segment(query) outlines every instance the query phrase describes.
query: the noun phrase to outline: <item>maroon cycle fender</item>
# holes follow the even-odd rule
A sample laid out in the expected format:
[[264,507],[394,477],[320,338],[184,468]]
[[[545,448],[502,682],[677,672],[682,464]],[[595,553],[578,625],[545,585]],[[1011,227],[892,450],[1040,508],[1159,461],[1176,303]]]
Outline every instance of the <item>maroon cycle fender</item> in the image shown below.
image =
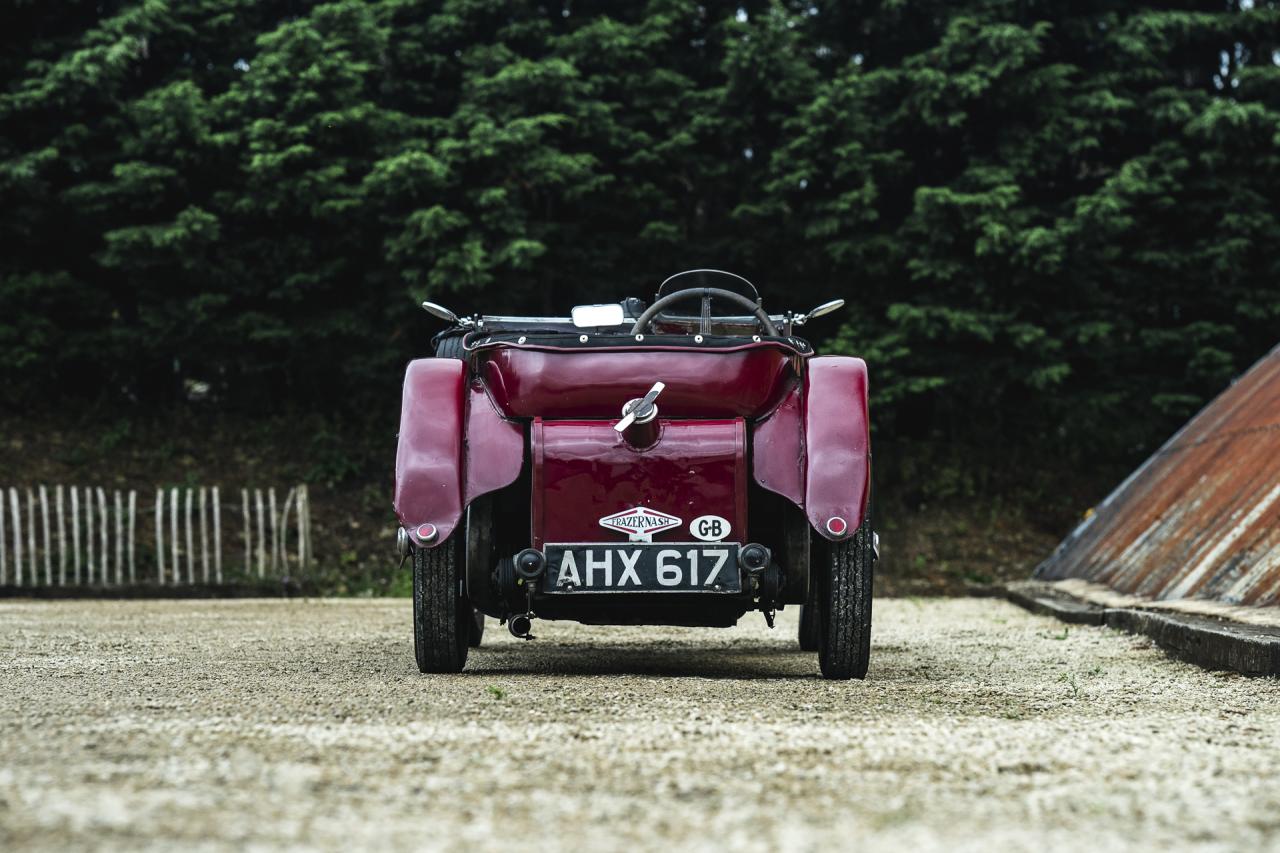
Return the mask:
[[[867,369],[864,360],[852,357],[826,356],[809,360],[804,395],[804,429],[807,458],[804,508],[811,525],[825,538],[833,541],[848,538],[863,522],[869,492],[870,452]],[[828,527],[831,519],[843,519],[845,527],[837,531]]]
[[[501,418],[478,383],[473,389],[466,386],[466,364],[458,359],[431,358],[412,361],[407,368],[404,382],[393,501],[398,518],[418,546],[433,547],[448,539],[460,521],[467,505],[479,495],[507,486],[519,476],[523,462],[523,430],[519,424]],[[430,541],[421,541],[416,529],[423,524],[434,524],[437,535]]]
[[870,449],[867,401],[868,381],[865,361],[853,357],[824,356],[809,359],[803,388],[797,385],[770,417],[757,424],[752,436],[753,477],[758,484],[785,497],[803,509],[812,527],[825,538],[835,541],[849,537],[863,521],[868,497]]

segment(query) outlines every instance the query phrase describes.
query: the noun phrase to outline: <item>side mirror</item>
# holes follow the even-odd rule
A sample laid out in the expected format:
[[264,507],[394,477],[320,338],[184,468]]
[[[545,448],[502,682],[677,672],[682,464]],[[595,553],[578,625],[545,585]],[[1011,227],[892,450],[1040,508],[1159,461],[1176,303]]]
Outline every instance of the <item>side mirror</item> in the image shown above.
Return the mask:
[[845,306],[845,299],[836,299],[824,303],[816,307],[806,314],[804,318],[806,322],[831,313]]
[[623,306],[619,303],[576,305],[572,310],[571,315],[574,326],[580,328],[590,328],[622,325],[625,320]]
[[456,325],[459,321],[459,317],[449,309],[435,303],[428,301],[424,301],[421,307],[434,316],[447,322]]

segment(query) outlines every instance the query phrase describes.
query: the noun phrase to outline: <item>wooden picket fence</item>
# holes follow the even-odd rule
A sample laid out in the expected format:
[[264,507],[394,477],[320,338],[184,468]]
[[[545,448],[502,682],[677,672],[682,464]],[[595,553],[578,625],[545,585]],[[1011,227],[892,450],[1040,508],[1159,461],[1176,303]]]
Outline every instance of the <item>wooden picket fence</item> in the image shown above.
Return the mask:
[[[312,563],[310,502],[306,485],[293,486],[279,502],[276,488],[240,488],[239,503],[225,504],[219,486],[156,488],[153,507],[154,528],[140,531],[137,489],[125,491],[91,487],[38,486],[0,488],[0,586],[108,586],[242,583],[305,572]],[[232,549],[224,549],[224,532],[234,536]]]

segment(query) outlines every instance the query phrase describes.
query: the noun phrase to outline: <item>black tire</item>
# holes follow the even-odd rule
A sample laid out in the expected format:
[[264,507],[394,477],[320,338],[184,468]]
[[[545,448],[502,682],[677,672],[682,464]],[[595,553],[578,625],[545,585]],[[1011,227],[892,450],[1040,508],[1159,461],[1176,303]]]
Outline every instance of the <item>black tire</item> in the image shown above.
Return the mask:
[[820,615],[815,596],[811,592],[808,602],[801,606],[798,635],[800,650],[807,652],[818,652],[819,645]]
[[821,583],[818,594],[820,606],[818,659],[822,677],[829,679],[864,678],[868,669],[872,612],[873,564],[873,535],[868,517],[850,539],[834,543],[821,539],[815,539],[816,551],[824,555],[825,567],[819,562]]
[[463,335],[459,334],[454,335],[452,334],[438,340],[435,351],[435,356],[439,358],[451,358],[465,360],[466,354],[463,345]]
[[415,654],[419,670],[424,673],[455,673],[461,671],[466,661],[474,610],[460,592],[461,562],[459,545],[462,537],[453,537],[434,549],[416,549],[413,555],[413,605]]
[[[435,351],[435,357],[465,360],[466,354],[463,345],[463,334],[452,334],[439,338]],[[466,647],[476,648],[481,645],[484,629],[484,615],[473,608],[468,607],[469,617],[466,624]],[[461,664],[455,669],[429,669],[423,668],[421,651],[419,653],[419,667],[424,672],[457,671],[461,669]],[[461,655],[464,663],[466,655],[465,649]]]

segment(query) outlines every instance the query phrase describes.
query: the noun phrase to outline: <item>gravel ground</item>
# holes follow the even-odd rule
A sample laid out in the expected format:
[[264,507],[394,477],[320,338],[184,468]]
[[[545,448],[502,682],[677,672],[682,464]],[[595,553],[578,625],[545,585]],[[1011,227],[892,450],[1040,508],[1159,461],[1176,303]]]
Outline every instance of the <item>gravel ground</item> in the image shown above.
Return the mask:
[[642,848],[1040,850],[1191,847],[1247,850],[1280,849],[1280,683],[1204,671],[1168,659],[1146,641],[1100,628],[1069,628],[992,599],[878,600],[871,672],[867,682],[821,682],[814,657],[796,650],[794,608],[771,633],[755,615],[734,630],[597,628],[565,624],[540,625],[537,642],[517,642],[493,625],[462,676],[419,676],[412,664],[409,602],[402,600],[0,602],[0,849],[281,848],[571,849]]

